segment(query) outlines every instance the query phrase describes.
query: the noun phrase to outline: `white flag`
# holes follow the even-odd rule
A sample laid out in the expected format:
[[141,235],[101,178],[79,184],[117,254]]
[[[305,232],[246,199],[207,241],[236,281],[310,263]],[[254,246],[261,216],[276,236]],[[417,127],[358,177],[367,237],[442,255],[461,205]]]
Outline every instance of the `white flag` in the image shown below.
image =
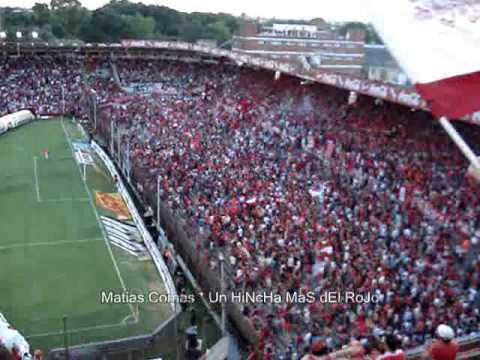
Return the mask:
[[480,0],[367,0],[372,22],[387,46],[414,83],[417,89],[429,104],[433,113],[437,116],[457,118],[480,110]]

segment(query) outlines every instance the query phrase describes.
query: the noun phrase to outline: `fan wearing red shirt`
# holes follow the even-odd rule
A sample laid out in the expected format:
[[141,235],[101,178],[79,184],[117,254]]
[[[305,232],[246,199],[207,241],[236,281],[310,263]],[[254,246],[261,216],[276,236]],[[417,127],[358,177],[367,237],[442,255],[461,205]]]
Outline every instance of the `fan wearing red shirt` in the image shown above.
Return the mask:
[[376,360],[406,360],[406,356],[403,350],[400,349],[400,341],[397,336],[393,335],[387,335],[386,340],[387,352],[379,356]]
[[424,358],[428,358],[434,360],[455,360],[457,356],[459,348],[458,344],[453,340],[455,334],[452,328],[447,325],[442,324],[437,327],[436,334],[439,340],[435,340],[430,347],[429,347],[424,355]]

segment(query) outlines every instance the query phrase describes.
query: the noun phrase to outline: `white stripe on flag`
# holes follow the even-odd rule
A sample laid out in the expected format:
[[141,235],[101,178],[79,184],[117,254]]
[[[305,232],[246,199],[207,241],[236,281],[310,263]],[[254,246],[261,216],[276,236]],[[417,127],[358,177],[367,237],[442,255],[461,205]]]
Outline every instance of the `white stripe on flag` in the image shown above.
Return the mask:
[[414,83],[429,83],[448,78],[480,71],[480,0],[367,0],[372,22],[394,56],[410,77]]

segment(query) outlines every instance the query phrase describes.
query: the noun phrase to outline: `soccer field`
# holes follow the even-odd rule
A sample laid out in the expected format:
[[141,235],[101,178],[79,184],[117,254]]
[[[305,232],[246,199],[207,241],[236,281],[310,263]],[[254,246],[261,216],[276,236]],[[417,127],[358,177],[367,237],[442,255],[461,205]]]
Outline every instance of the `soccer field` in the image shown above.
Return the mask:
[[[86,182],[81,175],[81,170],[74,159],[70,141],[84,139],[81,129],[69,119],[39,120],[0,136],[0,311],[28,340],[33,348],[39,347],[45,350],[63,346],[63,316],[67,316],[67,325],[70,345],[108,340],[149,333],[173,315],[173,311],[168,304],[101,304],[100,297],[101,290],[145,292],[149,290],[166,293],[163,283],[151,259],[140,259],[110,244],[105,238],[97,216],[104,214],[95,204],[95,191],[116,192],[112,179],[103,171],[101,161],[95,157],[96,168],[88,167]],[[45,149],[49,149],[49,158],[45,159],[41,152]]]

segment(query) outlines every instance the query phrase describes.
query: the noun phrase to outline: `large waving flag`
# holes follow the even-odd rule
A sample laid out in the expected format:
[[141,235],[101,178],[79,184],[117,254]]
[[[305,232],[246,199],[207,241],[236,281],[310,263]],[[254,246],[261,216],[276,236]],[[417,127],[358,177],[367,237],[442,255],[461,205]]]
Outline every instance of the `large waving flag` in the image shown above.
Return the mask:
[[407,73],[419,92],[429,104],[433,113],[438,117],[458,118],[480,110],[480,0],[367,0],[373,24],[394,56]]

